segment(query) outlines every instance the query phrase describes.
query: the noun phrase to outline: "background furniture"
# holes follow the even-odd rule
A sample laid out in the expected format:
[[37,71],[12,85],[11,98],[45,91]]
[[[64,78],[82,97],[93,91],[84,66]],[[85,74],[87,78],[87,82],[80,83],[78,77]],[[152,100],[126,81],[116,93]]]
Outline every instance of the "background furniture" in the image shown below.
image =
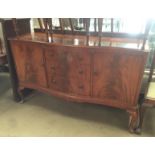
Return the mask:
[[154,50],[152,62],[150,70],[150,72],[148,80],[148,86],[146,96],[145,103],[150,104],[151,104],[155,105],[155,79],[153,78],[155,65],[155,52]]
[[[16,32],[14,30],[13,23],[12,19],[0,19],[0,21],[2,25],[2,30],[4,38],[5,46],[7,57],[9,68],[11,81],[13,93],[13,97],[15,101],[20,101],[21,99],[17,89],[18,89],[18,83],[16,71],[13,58],[12,59],[12,54],[8,39],[8,38],[13,37],[17,36],[16,35]],[[27,33],[30,33],[30,19],[26,18],[28,19],[17,19],[17,25],[19,26],[18,31],[19,31],[19,35]]]
[[154,107],[155,105],[155,80],[153,76],[154,75],[155,63],[155,52],[154,50],[153,57],[150,70],[148,81],[145,94],[144,99],[141,101],[143,102],[140,108],[141,117],[140,124],[140,130],[142,129],[142,125],[144,117],[145,112],[147,108],[152,107]]
[[7,63],[7,57],[6,59],[7,56],[6,55],[5,46],[3,38],[2,28],[1,21],[0,23],[0,72],[8,71],[8,69],[6,65]]

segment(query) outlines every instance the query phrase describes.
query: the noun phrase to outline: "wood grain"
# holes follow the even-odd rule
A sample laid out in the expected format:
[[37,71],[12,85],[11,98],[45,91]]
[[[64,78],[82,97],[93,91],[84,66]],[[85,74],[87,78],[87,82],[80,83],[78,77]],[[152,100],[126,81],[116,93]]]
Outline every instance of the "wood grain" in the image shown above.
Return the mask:
[[42,49],[40,47],[42,46],[37,46],[36,44],[32,43],[25,43],[19,42],[15,42],[11,44],[11,46],[13,51],[13,55],[15,60],[18,77],[19,81],[25,81],[28,83],[34,83],[43,87],[47,87],[47,82],[45,74],[45,67],[43,53]]

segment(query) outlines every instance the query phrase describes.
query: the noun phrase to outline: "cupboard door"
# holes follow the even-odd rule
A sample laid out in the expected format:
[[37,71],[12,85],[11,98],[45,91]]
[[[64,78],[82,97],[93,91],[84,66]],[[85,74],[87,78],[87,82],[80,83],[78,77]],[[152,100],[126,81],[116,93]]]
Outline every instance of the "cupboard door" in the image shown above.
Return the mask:
[[80,51],[75,48],[69,47],[54,46],[47,49],[45,53],[46,60],[46,64],[48,76],[49,86],[51,89],[71,94],[78,95],[88,96],[90,93],[90,57],[87,51],[81,50]]
[[102,99],[105,103],[110,104],[117,106],[119,104],[126,105],[124,104],[129,105],[136,104],[136,96],[138,96],[139,88],[143,73],[144,63],[145,63],[144,58],[140,53],[140,52],[135,51],[135,53],[130,50],[123,50],[125,51],[115,49],[115,50],[110,49],[112,50],[104,50],[96,51],[94,54],[94,65],[92,74],[93,80],[92,87],[93,85],[93,97]]
[[45,87],[47,87],[47,83],[45,74],[45,70],[43,53],[42,48],[36,44],[32,44],[24,42],[19,42],[21,43],[15,43],[11,46],[13,46],[13,52],[16,65],[18,77],[19,77],[19,81],[24,82],[30,84],[34,84],[38,86]]

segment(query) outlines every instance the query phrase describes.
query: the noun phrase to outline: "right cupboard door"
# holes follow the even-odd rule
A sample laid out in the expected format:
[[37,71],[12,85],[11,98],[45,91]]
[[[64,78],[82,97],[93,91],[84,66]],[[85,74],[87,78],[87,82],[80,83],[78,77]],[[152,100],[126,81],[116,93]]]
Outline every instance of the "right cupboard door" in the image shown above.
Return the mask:
[[146,58],[139,52],[141,51],[133,51],[129,49],[106,48],[102,48],[92,53],[94,54],[93,55],[93,61],[92,82],[92,94],[93,98],[99,99],[106,104],[118,107],[128,107],[134,104],[136,104],[136,100],[139,92],[141,80],[142,78],[144,66]]

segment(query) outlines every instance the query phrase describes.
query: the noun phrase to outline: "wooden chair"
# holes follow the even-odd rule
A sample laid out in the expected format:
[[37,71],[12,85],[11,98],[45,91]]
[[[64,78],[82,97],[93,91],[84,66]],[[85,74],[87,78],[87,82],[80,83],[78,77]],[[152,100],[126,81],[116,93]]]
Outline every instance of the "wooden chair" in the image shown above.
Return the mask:
[[[41,32],[45,32],[46,37],[47,41],[48,43],[49,41],[49,35],[51,38],[51,42],[53,42],[53,36],[54,30],[52,30],[52,18],[38,18],[38,22],[40,27]],[[104,18],[94,18],[94,31],[98,37],[98,46],[102,46],[101,43],[102,42],[103,28]],[[86,45],[89,45],[89,39],[91,34],[90,30],[89,32],[91,18],[82,18],[83,24],[84,25],[83,29],[85,30],[86,40]],[[141,39],[142,41],[142,45],[141,49],[144,50],[145,48],[145,46],[148,35],[152,22],[151,20],[148,20],[146,25],[145,27],[145,31],[142,39],[138,38],[137,38],[139,41],[139,43]],[[73,23],[72,18],[68,18],[70,27],[71,29],[71,33],[69,33],[73,35],[76,34],[75,30],[76,30]],[[61,33],[64,34],[65,32],[64,26],[63,23],[63,18],[59,18],[59,22],[60,28]],[[114,29],[114,20],[115,19],[111,18],[111,22],[110,27],[111,31],[107,33],[115,34]],[[14,19],[14,27],[16,31],[16,35],[18,36],[18,29],[16,24],[16,19]],[[98,33],[97,30],[97,26],[98,28]],[[111,44],[110,45],[111,47]]]
[[37,18],[38,20],[39,26],[41,30],[41,32],[44,32],[44,26],[42,21],[41,18]]
[[40,26],[41,32],[45,32],[47,42],[49,42],[49,35],[51,38],[51,42],[53,42],[53,35],[52,22],[52,18],[38,18],[39,28]]

